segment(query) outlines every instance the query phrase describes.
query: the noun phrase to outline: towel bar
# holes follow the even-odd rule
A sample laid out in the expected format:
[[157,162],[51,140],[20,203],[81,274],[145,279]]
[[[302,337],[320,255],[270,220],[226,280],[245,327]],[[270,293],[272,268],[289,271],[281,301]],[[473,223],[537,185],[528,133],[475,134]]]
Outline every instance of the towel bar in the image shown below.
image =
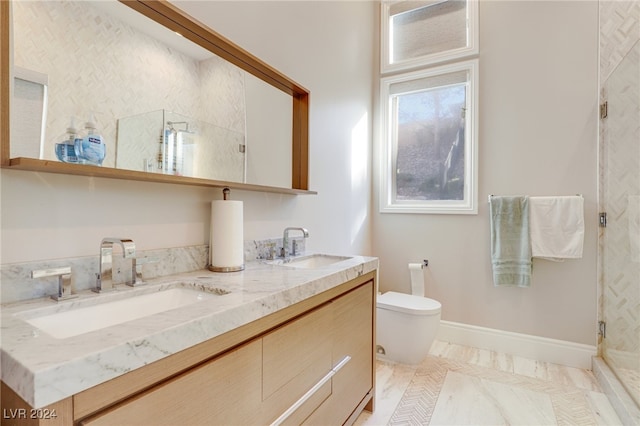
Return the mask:
[[[491,200],[494,195],[495,194],[489,194],[488,197],[488,203],[491,203]],[[583,197],[583,195],[581,194],[575,194],[575,196]]]

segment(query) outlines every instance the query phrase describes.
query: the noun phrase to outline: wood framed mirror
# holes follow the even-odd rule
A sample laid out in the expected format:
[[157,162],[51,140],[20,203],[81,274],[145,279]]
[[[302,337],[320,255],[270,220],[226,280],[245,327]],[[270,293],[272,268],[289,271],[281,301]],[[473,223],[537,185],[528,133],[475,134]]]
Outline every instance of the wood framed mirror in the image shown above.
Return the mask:
[[134,170],[66,163],[50,159],[37,158],[37,155],[22,155],[10,144],[16,139],[11,139],[12,85],[16,76],[13,60],[11,3],[7,1],[0,2],[0,26],[1,30],[0,77],[0,161],[3,168],[99,177],[217,187],[226,187],[256,191],[298,194],[314,194],[308,187],[308,152],[309,91],[267,64],[191,17],[169,2],[162,0],[118,0],[139,14],[178,34],[226,61],[272,89],[290,99],[291,107],[287,121],[291,127],[290,138],[290,149],[291,185],[273,185],[260,183],[170,174],[152,173],[142,170]]

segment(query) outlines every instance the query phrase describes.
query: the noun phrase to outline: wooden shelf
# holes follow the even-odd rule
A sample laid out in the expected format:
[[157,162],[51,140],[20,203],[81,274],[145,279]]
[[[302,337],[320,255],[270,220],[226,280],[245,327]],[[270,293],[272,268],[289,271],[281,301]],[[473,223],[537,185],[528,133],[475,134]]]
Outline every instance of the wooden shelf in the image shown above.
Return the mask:
[[46,160],[41,160],[21,157],[11,159],[9,165],[4,168],[8,169],[63,174],[118,179],[197,186],[219,188],[226,188],[250,191],[296,195],[313,195],[318,193],[313,191],[234,182],[213,180],[181,176],[169,175],[111,168],[106,168],[88,165],[71,164]]

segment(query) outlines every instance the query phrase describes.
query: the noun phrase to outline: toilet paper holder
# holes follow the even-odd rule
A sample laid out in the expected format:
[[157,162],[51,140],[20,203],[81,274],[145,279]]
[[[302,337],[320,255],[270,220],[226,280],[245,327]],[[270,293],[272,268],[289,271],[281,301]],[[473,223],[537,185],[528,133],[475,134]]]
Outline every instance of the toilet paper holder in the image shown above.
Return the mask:
[[422,262],[422,265],[421,266],[423,270],[425,268],[429,266],[428,265],[429,261],[426,259],[425,258]]

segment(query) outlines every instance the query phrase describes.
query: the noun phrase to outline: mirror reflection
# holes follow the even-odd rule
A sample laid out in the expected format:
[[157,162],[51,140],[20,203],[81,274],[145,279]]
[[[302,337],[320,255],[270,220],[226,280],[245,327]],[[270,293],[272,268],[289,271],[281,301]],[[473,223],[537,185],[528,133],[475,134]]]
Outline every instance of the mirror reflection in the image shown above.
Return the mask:
[[[170,31],[114,0],[93,2],[79,1],[49,1],[13,2],[14,94],[12,105],[11,157],[25,157],[56,161],[96,163],[84,160],[101,141],[105,152],[102,167],[285,187],[291,186],[291,153],[292,103],[289,95],[274,88],[219,57]],[[88,142],[89,133],[93,133],[92,144]]]

